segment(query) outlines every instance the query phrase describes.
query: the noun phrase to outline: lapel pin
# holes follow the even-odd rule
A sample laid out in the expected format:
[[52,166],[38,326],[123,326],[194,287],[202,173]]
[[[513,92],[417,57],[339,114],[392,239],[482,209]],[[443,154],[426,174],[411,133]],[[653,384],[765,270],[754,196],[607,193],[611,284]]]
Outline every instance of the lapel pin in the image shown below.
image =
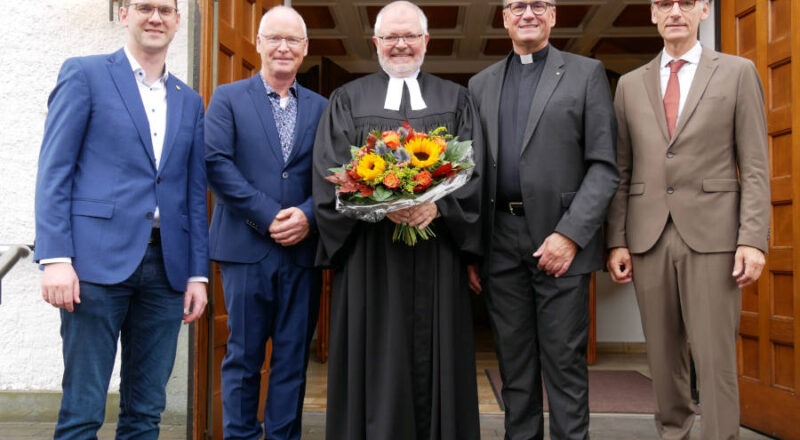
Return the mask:
[[176,90],[180,91],[181,89],[182,88],[178,85],[176,85]]
[[556,72],[556,75],[559,76],[561,72],[559,71],[560,72]]

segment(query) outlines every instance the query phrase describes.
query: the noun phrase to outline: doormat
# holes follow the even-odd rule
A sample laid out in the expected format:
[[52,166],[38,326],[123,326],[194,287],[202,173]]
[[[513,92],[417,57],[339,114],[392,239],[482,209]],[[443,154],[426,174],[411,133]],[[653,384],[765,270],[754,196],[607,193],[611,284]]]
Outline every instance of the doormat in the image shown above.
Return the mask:
[[[591,413],[621,413],[650,414],[654,413],[655,406],[651,380],[636,371],[624,370],[589,370],[589,408]],[[502,382],[498,368],[487,368],[485,372],[501,410],[505,410],[501,394]],[[544,395],[544,410],[548,411],[547,395],[545,390]]]

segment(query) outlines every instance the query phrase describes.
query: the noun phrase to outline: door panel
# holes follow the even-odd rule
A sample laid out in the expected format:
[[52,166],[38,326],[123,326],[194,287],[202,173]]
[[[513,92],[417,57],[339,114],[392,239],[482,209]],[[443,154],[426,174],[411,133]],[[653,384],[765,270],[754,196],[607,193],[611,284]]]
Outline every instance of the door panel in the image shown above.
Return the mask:
[[800,203],[794,204],[795,195],[800,196],[800,179],[794,179],[795,170],[800,176],[800,156],[792,154],[800,145],[793,135],[794,129],[800,127],[800,111],[793,111],[792,102],[800,102],[800,67],[792,60],[800,60],[800,39],[792,36],[792,28],[797,29],[800,24],[800,0],[738,0],[721,3],[722,50],[748,58],[756,64],[764,86],[768,127],[772,213],[767,265],[758,284],[743,291],[738,359],[742,420],[744,425],[780,438],[800,438],[800,427],[795,420],[800,411],[798,388],[800,384],[800,350],[796,350],[796,342],[800,336],[800,323],[797,306],[800,302],[800,278],[793,275],[800,261]]
[[[201,19],[201,57],[200,92],[207,105],[216,86],[253,76],[260,68],[260,58],[255,48],[256,36],[261,17],[269,8],[283,2],[274,0],[198,0]],[[225,354],[228,334],[221,273],[217,264],[212,262],[212,276],[207,320],[197,323],[195,345],[197,372],[194,379],[192,430],[194,439],[222,439],[221,375],[220,368]],[[259,421],[263,419],[263,406],[268,386],[270,347],[268,343],[266,357],[262,372],[261,401],[258,412]],[[208,207],[213,210],[213,200]]]

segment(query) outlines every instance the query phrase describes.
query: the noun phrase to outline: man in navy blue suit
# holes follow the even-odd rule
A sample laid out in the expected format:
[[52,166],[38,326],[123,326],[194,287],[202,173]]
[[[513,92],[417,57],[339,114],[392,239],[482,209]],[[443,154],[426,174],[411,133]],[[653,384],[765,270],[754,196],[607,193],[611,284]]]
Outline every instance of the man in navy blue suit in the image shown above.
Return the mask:
[[36,261],[43,265],[42,292],[45,301],[60,309],[64,364],[62,403],[54,436],[58,439],[94,439],[104,420],[107,391],[116,356],[117,340],[121,340],[120,410],[116,438],[158,439],[160,417],[166,405],[166,385],[172,371],[181,321],[189,323],[201,316],[207,302],[208,252],[206,178],[203,156],[203,103],[198,94],[167,71],[165,63],[168,47],[179,25],[180,17],[175,0],[123,1],[119,11],[120,20],[127,30],[126,46],[112,54],[68,59],[63,65],[48,103],[49,107],[39,161],[36,192]]
[[[301,16],[292,8],[277,5],[262,16],[257,37],[257,48],[262,60],[261,72],[251,78],[220,86],[215,92],[209,105],[206,121],[206,160],[209,183],[217,197],[210,232],[210,256],[221,265],[229,332],[227,352],[222,364],[223,431],[225,439],[261,439],[265,430],[267,439],[299,439],[309,344],[315,328],[319,304],[320,274],[313,268],[317,238],[311,195],[312,150],[319,118],[327,102],[324,98],[298,84],[295,78],[308,47],[306,26]],[[272,341],[269,389],[262,428],[257,419],[261,367],[264,361],[266,341]]]

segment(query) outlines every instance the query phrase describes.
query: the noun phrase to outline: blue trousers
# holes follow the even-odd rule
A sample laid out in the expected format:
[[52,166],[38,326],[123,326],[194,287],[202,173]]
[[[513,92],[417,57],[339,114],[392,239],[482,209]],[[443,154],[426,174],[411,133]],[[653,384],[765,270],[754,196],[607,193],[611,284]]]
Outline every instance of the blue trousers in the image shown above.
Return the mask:
[[[222,263],[221,267],[228,318],[229,335],[226,354],[222,364],[223,433],[226,440],[239,439],[261,439],[266,433],[266,439],[300,439],[301,423],[310,342],[317,322],[319,305],[320,273],[315,269],[296,266],[284,252],[273,251],[265,259],[253,264]],[[263,429],[257,418],[261,373],[265,357],[266,343],[271,338],[272,344],[268,396],[266,400]]]
[[74,312],[61,311],[61,334],[63,342],[64,373],[62,382],[63,394],[58,420],[54,435],[54,439],[95,439],[105,417],[106,398],[116,355],[118,338],[121,344],[120,408],[116,439],[158,439],[161,414],[166,406],[166,386],[175,361],[177,340],[183,314],[183,294],[170,288],[164,267],[160,244],[150,244],[138,268],[126,281],[113,285],[102,285],[85,282],[80,283],[81,304],[76,304]]

